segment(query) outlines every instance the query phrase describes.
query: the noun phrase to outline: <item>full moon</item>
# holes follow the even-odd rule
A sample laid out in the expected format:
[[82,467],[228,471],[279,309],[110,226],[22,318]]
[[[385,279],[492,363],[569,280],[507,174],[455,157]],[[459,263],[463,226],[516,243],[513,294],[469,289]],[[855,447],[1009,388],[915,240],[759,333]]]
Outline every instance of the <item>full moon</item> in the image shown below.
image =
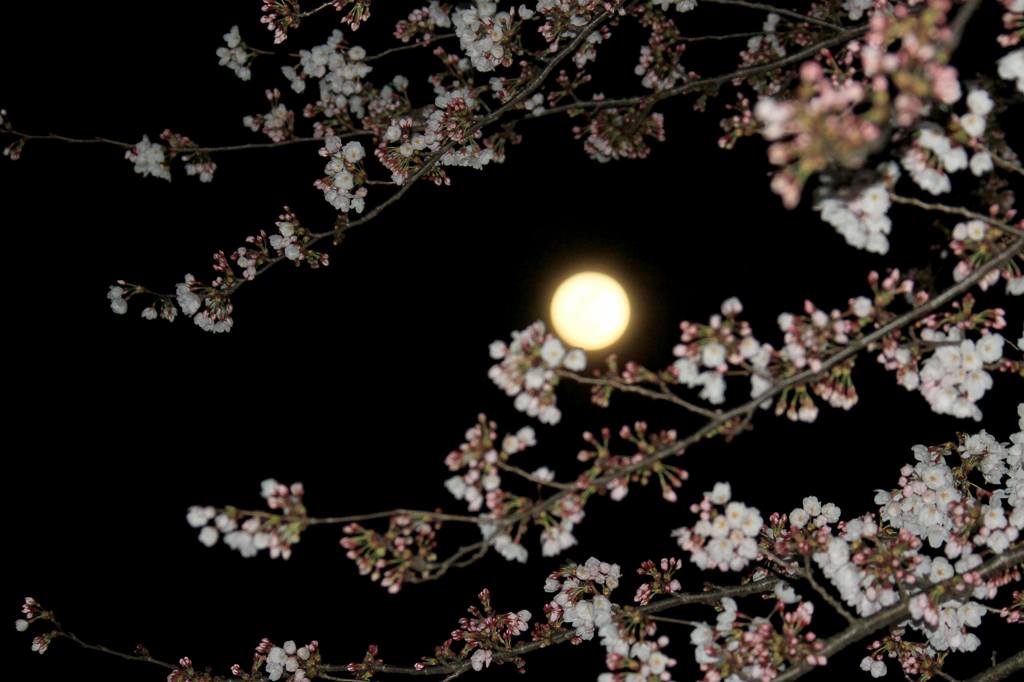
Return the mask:
[[551,317],[553,326],[560,337],[569,344],[587,350],[597,350],[610,346],[622,336],[630,320],[630,302],[623,287],[613,278],[603,273],[589,271],[575,274],[561,283],[554,294],[551,304]]

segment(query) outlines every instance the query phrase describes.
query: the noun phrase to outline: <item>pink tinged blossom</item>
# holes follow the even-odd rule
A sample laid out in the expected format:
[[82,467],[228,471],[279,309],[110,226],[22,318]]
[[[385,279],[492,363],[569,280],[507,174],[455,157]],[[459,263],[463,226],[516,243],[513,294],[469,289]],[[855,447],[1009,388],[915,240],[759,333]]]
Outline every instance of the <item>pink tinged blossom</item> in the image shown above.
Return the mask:
[[956,69],[950,66],[940,66],[932,64],[932,85],[934,93],[939,100],[946,104],[955,104],[961,97],[962,93]]

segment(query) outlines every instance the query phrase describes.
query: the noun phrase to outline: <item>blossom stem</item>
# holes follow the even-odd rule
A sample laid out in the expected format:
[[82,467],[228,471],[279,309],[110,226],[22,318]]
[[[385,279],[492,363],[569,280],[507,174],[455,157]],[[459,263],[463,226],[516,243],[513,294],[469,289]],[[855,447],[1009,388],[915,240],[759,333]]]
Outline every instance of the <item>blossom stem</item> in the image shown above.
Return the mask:
[[74,643],[82,648],[110,655],[126,660],[148,663],[171,670],[178,669],[174,664],[150,656],[124,652],[109,648],[105,646],[89,643],[82,640],[72,633],[64,631],[58,623],[54,621],[57,635]]
[[774,5],[755,2],[751,2],[744,0],[701,0],[706,4],[714,4],[732,6],[737,6],[777,14],[799,22],[812,24],[836,30],[843,30],[842,26],[830,22],[806,15]]
[[517,475],[529,481],[542,486],[565,490],[572,490],[576,488],[573,485],[554,481],[550,481],[537,477],[530,473],[520,468],[500,460],[496,461],[496,466],[501,469]]
[[412,44],[400,46],[384,50],[378,53],[366,57],[363,61],[368,62],[383,58],[390,55],[425,47],[440,41],[456,37],[455,33],[447,33],[434,36],[429,40]]
[[661,391],[656,391],[640,385],[628,383],[618,379],[598,377],[587,377],[581,374],[560,368],[555,371],[557,375],[585,385],[593,385],[610,387],[623,392],[635,393],[651,399],[671,402],[687,410],[709,418],[717,417],[718,413],[713,410],[708,409],[685,400],[668,390],[667,386],[663,385]]
[[926,202],[913,198],[890,193],[890,200],[895,203],[913,206],[921,209],[949,214],[982,221],[1003,231],[1019,236],[1024,238],[1024,229],[971,210],[962,207]]
[[852,623],[856,622],[856,618],[846,610],[844,606],[837,600],[815,579],[809,555],[804,555],[803,560],[803,571],[802,576],[817,593],[829,606],[843,617],[848,623]]

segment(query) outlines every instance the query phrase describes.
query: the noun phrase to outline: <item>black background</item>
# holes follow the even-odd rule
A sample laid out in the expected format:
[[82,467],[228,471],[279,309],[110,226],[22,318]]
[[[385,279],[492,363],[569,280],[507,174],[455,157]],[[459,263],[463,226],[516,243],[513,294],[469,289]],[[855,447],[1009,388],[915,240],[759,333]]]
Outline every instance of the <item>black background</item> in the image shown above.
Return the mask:
[[[857,368],[862,402],[846,414],[825,407],[814,426],[760,416],[752,436],[693,448],[682,461],[693,477],[674,506],[635,486],[623,504],[601,499],[589,505],[576,548],[557,558],[543,558],[532,535],[530,564],[520,568],[492,555],[470,568],[392,596],[360,577],[337,545],[337,528],[309,530],[290,561],[244,560],[222,546],[205,549],[183,519],[190,503],[260,506],[259,480],[304,481],[311,514],[335,515],[405,506],[462,510],[443,488],[445,457],[482,410],[509,431],[528,423],[487,379],[487,343],[546,315],[546,304],[559,279],[579,269],[602,268],[621,279],[633,299],[635,320],[616,352],[656,368],[669,364],[680,318],[704,322],[730,294],[741,297],[759,338],[777,343],[776,314],[800,309],[805,296],[828,309],[864,293],[869,269],[925,265],[935,235],[930,218],[899,212],[889,260],[851,249],[804,204],[787,213],[770,192],[763,144],[749,141],[731,153],[717,149],[717,116],[692,112],[690,100],[665,103],[668,139],[647,161],[598,164],[587,159],[564,119],[530,123],[506,164],[478,172],[455,169],[452,187],[418,186],[377,220],[352,232],[322,271],[278,267],[235,297],[236,328],[230,335],[206,335],[182,317],[174,324],[141,321],[136,303],[124,318],[110,314],[104,293],[118,277],[167,290],[188,271],[208,279],[210,254],[271,225],[285,203],[316,230],[332,222],[330,209],[312,184],[323,165],[314,145],[219,155],[216,181],[204,186],[175,169],[173,183],[137,176],[117,148],[29,143],[21,162],[0,164],[8,303],[5,378],[10,529],[4,604],[12,621],[24,594],[34,595],[80,637],[127,649],[142,641],[161,659],[186,656],[223,674],[232,662],[247,664],[258,639],[319,639],[326,661],[356,661],[373,642],[388,662],[410,664],[442,641],[481,587],[491,587],[497,609],[542,612],[544,576],[566,559],[596,555],[631,572],[642,559],[679,554],[668,530],[690,522],[686,506],[717,480],[731,480],[735,496],[768,512],[789,510],[807,493],[841,504],[846,514],[869,510],[873,489],[892,485],[912,443],[942,442],[971,425],[937,417],[865,357]],[[271,47],[254,1],[211,3],[33,3],[4,9],[0,62],[0,103],[20,130],[136,140],[169,127],[206,145],[260,141],[241,126],[241,116],[265,111],[264,84],[286,87],[271,59],[257,62],[248,85],[215,64],[222,33],[237,22],[250,45]],[[566,386],[559,396],[566,419],[558,428],[536,425],[540,443],[523,463],[573,474],[582,431],[647,418],[654,428],[693,428],[690,417],[620,396],[609,412],[589,406],[585,389]],[[57,644],[40,660],[12,627],[7,664],[35,678],[161,679],[161,672]],[[594,678],[603,668],[603,650],[594,644],[532,656],[527,668],[539,677]],[[997,377],[996,392],[982,402],[988,429],[1005,439],[1015,422],[1012,382]],[[670,630],[679,680],[695,676],[687,628]],[[334,23],[332,18],[305,26],[284,48],[320,43]],[[390,16],[352,39],[372,48],[393,23]],[[731,65],[709,55],[698,70],[715,74]],[[618,595],[628,601],[637,583],[628,576]],[[404,68],[393,60],[375,65],[389,75]],[[687,568],[685,585],[698,587],[701,577]],[[821,634],[840,626],[822,613]],[[739,384],[729,389],[733,401],[747,394]]]

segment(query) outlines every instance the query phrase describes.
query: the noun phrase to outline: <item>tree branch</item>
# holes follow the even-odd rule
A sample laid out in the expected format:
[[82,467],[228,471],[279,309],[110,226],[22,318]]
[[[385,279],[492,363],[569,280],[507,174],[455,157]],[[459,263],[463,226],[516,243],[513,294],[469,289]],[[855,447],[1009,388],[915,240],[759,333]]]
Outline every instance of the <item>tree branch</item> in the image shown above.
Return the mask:
[[[677,594],[636,609],[641,613],[652,614],[685,605],[696,604],[715,604],[728,597],[741,597],[766,592],[773,589],[778,579],[771,578],[743,585],[706,592]],[[370,671],[393,674],[420,676],[432,676],[462,673],[471,668],[469,660],[458,663],[454,663],[417,669],[413,667],[387,665],[373,666]],[[574,629],[560,631],[548,641],[535,641],[522,644],[505,651],[492,651],[494,662],[506,661],[540,649],[566,642],[574,637]],[[325,665],[322,669],[326,671],[340,671],[347,670],[347,665]]]
[[728,82],[761,74],[811,58],[823,49],[844,43],[859,37],[867,31],[868,27],[864,25],[845,31],[813,44],[797,52],[767,63],[743,68],[717,76],[695,80],[670,89],[646,95],[616,99],[581,101],[549,108],[537,114],[529,114],[523,118],[529,120],[573,110],[596,110],[614,107],[628,107],[652,101],[656,102],[687,93],[715,87]]
[[704,4],[713,4],[742,7],[750,9],[754,9],[787,17],[799,23],[808,23],[836,30],[843,30],[842,26],[823,20],[802,14],[798,12],[774,5],[766,4],[755,2],[749,2],[745,0],[700,0]]
[[1024,669],[1024,651],[1023,649],[994,667],[987,670],[974,677],[970,678],[967,682],[996,682],[1005,679],[1015,672]]
[[578,373],[563,369],[557,369],[556,374],[561,377],[569,379],[583,385],[593,385],[610,387],[622,392],[633,393],[655,400],[671,402],[691,412],[710,418],[716,417],[718,413],[712,410],[690,402],[678,396],[664,387],[659,392],[637,384],[631,384],[614,378],[588,377]]
[[803,572],[802,577],[809,583],[812,588],[828,605],[845,619],[848,623],[852,623],[856,622],[856,617],[851,614],[845,607],[828,592],[826,588],[819,584],[815,578],[809,555],[804,555],[803,568]]
[[[807,369],[773,385],[763,393],[739,406],[722,412],[686,437],[637,461],[616,469],[592,481],[591,485],[598,488],[618,478],[646,468],[657,462],[682,453],[689,447],[714,434],[730,421],[747,417],[763,402],[793,387],[811,382],[828,373],[832,368],[845,362],[890,334],[938,310],[975,286],[993,269],[1001,266],[1024,250],[1024,238],[1021,238],[980,266],[967,277],[925,302],[918,305],[824,359],[817,369]],[[571,491],[560,491],[524,510],[498,521],[499,525],[505,526],[536,517],[557,505]],[[460,557],[475,551],[482,550],[479,556],[486,554],[487,540],[459,548]],[[446,561],[438,565],[429,579],[438,579],[454,565]]]
[[363,61],[368,62],[374,61],[394,54],[426,47],[434,43],[451,38],[457,37],[454,33],[434,35],[431,39],[424,42],[419,42],[387,49],[375,54],[367,56]]
[[[910,597],[906,597],[898,603],[852,625],[828,640],[820,655],[831,657],[860,640],[877,631],[905,620],[909,617],[909,609]],[[976,570],[983,578],[1008,569],[1024,561],[1024,542],[1009,548],[1007,552],[996,557],[983,564]],[[786,670],[772,682],[788,682],[799,678],[817,668],[804,663]],[[960,596],[954,589],[946,590],[938,599],[941,603]],[[950,585],[959,577],[954,577],[939,585]],[[1018,668],[1007,666],[1007,674]],[[1004,679],[997,677],[992,680]],[[1024,665],[1022,660],[1019,665]]]
[[892,202],[916,207],[925,210],[945,213],[982,221],[1008,233],[1024,238],[1024,228],[1016,227],[1005,222],[961,207],[925,202],[918,199],[890,193],[889,195]]
[[[276,148],[298,144],[314,142],[322,144],[325,139],[318,137],[295,137],[275,142],[248,143],[232,145],[195,147],[181,148],[179,153],[215,153],[246,150]],[[134,148],[136,144],[102,137],[84,138],[78,138],[54,133],[42,134],[30,134],[13,129],[6,131],[0,131],[25,140],[48,141],[58,141],[74,144],[104,144],[129,149]],[[351,131],[335,135],[342,139],[371,136],[371,131]]]
[[308,526],[321,525],[335,525],[372,520],[404,515],[422,518],[429,520],[469,523],[476,525],[490,522],[477,516],[451,514],[434,511],[416,510],[400,508],[391,510],[344,516],[322,517],[312,517],[296,515],[284,515],[261,510],[251,510],[218,508],[217,512],[232,512],[239,515],[249,516],[259,518],[273,518],[288,522],[300,522]]

